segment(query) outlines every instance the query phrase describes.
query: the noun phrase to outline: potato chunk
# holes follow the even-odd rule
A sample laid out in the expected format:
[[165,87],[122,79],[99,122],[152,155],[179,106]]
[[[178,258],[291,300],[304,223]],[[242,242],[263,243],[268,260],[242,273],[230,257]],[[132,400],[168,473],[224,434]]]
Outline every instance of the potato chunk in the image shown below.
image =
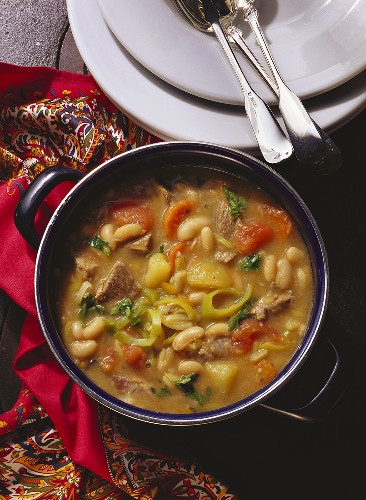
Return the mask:
[[238,367],[236,363],[232,361],[210,361],[205,364],[205,370],[207,374],[213,391],[223,394],[224,393],[228,393],[232,388],[236,378],[238,371]]
[[187,280],[188,284],[194,287],[215,288],[223,288],[231,286],[232,279],[228,270],[221,264],[214,261],[205,261],[203,262],[198,262],[190,266],[187,271]]
[[155,253],[149,258],[147,271],[144,280],[144,285],[149,288],[155,288],[159,286],[163,282],[167,281],[170,277],[171,267],[167,260],[166,256],[162,253]]

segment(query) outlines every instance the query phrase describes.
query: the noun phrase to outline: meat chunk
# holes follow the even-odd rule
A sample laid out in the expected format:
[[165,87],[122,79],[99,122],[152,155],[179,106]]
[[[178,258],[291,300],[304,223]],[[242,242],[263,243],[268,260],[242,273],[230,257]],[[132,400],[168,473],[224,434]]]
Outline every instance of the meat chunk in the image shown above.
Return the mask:
[[216,212],[215,219],[216,226],[219,233],[221,235],[225,238],[230,238],[233,234],[235,227],[235,222],[231,215],[231,210],[228,204],[224,201],[220,201],[217,206]]
[[128,248],[138,253],[146,254],[149,250],[150,240],[151,242],[152,233],[147,233],[147,234],[134,240],[126,245],[126,248]]
[[221,245],[215,253],[215,259],[219,262],[223,263],[227,263],[231,261],[237,254],[236,252],[227,248]]
[[169,191],[161,185],[156,183],[153,187],[154,189],[155,195],[161,200],[167,204],[169,204],[171,201],[172,197],[171,193],[167,192]]
[[218,337],[216,338],[208,338],[207,340],[198,351],[198,356],[199,354],[200,361],[208,361],[213,359],[217,359],[224,358],[228,355],[230,347],[230,339],[226,337]]
[[257,302],[251,310],[250,312],[257,320],[261,321],[265,319],[269,313],[276,313],[281,310],[286,306],[293,302],[293,294],[291,290],[285,290],[287,291],[279,292],[271,291]]
[[90,249],[90,251],[86,250],[75,257],[76,270],[83,280],[87,280],[91,278],[95,272],[99,264],[98,261],[98,257],[94,251]]
[[115,386],[117,390],[123,394],[129,394],[133,393],[137,391],[147,391],[148,389],[147,384],[140,380],[131,379],[124,376],[118,375],[112,375],[112,381]]
[[139,292],[141,288],[135,281],[129,272],[124,263],[117,260],[106,278],[101,279],[98,285],[95,296],[96,302],[101,303],[119,299],[127,297],[131,298]]

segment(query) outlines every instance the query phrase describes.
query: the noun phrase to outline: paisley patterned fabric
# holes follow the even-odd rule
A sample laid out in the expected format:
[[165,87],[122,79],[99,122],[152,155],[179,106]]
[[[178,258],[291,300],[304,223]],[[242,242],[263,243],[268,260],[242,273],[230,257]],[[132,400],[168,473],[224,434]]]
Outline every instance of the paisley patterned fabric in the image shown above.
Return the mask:
[[88,97],[81,97],[73,100],[67,98],[47,99],[26,105],[8,106],[2,109],[0,116],[0,180],[10,180],[24,175],[29,183],[44,169],[56,165],[61,165],[85,172],[106,160],[131,148],[157,140],[130,121],[123,115],[115,110],[110,113],[95,100]]
[[[167,500],[171,499],[220,500],[235,500],[235,495],[228,488],[194,464],[165,456],[127,438],[115,413],[103,407],[99,407],[100,432],[110,475],[110,481],[74,462],[69,455],[58,432],[48,415],[31,392],[24,386],[17,402],[11,410],[0,416],[0,500],[21,499],[116,499]],[[160,140],[137,125],[112,105],[90,77],[57,72],[48,68],[23,68],[0,64],[0,186],[6,184],[2,194],[13,195],[19,186],[23,189],[44,169],[60,165],[87,172],[104,161],[127,150]]]

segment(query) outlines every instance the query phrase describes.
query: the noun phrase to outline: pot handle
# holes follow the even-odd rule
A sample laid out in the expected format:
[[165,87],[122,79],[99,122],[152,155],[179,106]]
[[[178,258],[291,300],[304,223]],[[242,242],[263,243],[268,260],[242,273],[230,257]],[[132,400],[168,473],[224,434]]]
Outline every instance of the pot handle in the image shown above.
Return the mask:
[[60,183],[64,181],[74,181],[76,182],[82,178],[84,174],[80,171],[69,168],[55,166],[57,167],[47,168],[40,173],[23,193],[16,207],[14,215],[14,221],[18,230],[23,237],[33,248],[37,250],[41,241],[41,237],[37,231],[35,225],[35,218],[38,210],[45,197]]
[[[334,345],[327,336],[322,339],[319,339],[311,354],[304,364],[286,386],[278,391],[278,393],[268,399],[266,404],[260,404],[264,409],[305,422],[316,422],[326,417],[338,403],[347,389],[345,371],[338,352]],[[293,402],[289,408],[289,401]]]

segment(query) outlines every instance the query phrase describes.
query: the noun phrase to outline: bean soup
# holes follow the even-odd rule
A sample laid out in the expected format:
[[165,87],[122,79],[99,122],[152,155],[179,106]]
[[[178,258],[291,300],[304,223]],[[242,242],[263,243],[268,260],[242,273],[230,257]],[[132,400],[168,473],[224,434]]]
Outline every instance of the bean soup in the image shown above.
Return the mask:
[[299,229],[283,208],[249,181],[236,182],[219,172],[203,176],[188,175],[168,182],[142,178],[114,186],[97,198],[93,209],[83,210],[65,239],[61,251],[64,258],[55,271],[58,277],[55,301],[59,330],[69,355],[84,373],[97,385],[117,398],[138,407],[166,413],[185,413],[206,411],[226,406],[253,394],[274,379],[289,361],[301,342],[312,310],[313,282],[310,259]]

